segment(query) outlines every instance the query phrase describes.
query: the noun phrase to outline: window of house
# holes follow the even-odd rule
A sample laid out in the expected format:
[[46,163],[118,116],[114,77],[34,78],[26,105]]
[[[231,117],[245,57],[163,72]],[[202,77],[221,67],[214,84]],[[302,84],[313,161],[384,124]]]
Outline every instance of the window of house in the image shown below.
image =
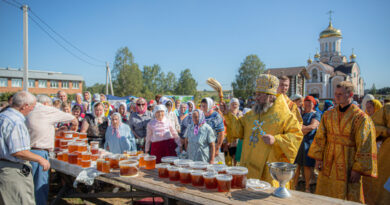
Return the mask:
[[39,88],[46,88],[47,86],[47,80],[39,80],[38,85]]
[[12,83],[11,82],[12,87],[22,87],[22,79],[12,79],[11,81]]
[[58,88],[58,81],[54,80],[51,80],[50,83],[50,87],[53,88]]
[[73,87],[71,88],[75,89],[79,89],[79,82],[75,81],[72,82]]
[[69,81],[62,81],[62,88],[69,88]]
[[8,87],[8,79],[6,78],[0,78],[0,87]]
[[29,79],[28,82],[28,87],[30,88],[34,88],[35,86],[35,79]]

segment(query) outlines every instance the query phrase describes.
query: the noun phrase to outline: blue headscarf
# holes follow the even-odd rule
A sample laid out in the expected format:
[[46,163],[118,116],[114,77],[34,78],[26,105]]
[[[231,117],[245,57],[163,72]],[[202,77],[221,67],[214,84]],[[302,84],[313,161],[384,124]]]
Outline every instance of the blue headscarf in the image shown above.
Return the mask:
[[333,108],[334,105],[332,101],[330,100],[325,100],[324,104],[324,108],[322,112],[324,113],[324,112],[329,110]]

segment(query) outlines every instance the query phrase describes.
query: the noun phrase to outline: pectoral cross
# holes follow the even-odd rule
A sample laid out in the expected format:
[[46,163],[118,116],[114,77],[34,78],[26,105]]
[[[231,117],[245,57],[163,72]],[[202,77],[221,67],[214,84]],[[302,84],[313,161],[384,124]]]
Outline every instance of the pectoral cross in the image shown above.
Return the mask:
[[261,135],[265,135],[266,133],[263,131],[262,126],[264,124],[263,120],[262,122],[259,122],[259,120],[255,120],[254,123],[254,127],[252,129],[252,135],[250,137],[250,141],[249,145],[255,147],[255,146],[258,142],[259,140],[259,133],[261,137]]

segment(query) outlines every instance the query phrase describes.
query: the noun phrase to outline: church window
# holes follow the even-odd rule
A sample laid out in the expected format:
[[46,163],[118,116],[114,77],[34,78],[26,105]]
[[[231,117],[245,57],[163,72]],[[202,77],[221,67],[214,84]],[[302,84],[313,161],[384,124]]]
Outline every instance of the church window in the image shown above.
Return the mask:
[[318,73],[317,69],[313,69],[312,72],[312,82],[318,82]]
[[323,74],[324,73],[320,72],[320,82],[323,82]]
[[325,43],[325,52],[329,51],[328,50],[328,43]]
[[333,52],[335,52],[336,44],[334,41],[333,44],[332,48]]

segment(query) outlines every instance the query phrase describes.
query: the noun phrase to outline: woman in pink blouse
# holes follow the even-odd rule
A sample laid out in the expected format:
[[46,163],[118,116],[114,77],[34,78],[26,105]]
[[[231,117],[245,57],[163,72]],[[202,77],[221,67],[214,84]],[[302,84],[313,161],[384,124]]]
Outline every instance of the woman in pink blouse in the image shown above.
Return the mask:
[[176,130],[167,118],[167,108],[163,105],[157,105],[153,111],[153,119],[148,123],[147,128],[145,150],[147,154],[150,150],[150,154],[156,156],[156,162],[159,163],[161,162],[161,158],[165,156],[177,156],[177,150],[176,152],[177,147],[181,148],[180,138]]

